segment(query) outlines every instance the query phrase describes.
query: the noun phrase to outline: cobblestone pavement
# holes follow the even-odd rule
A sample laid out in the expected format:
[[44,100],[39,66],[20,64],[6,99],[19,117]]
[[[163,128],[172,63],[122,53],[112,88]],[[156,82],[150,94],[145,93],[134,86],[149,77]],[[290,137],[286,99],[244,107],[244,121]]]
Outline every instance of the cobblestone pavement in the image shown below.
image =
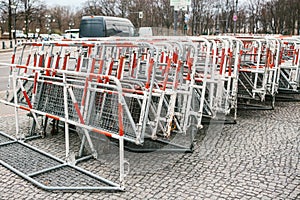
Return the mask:
[[[275,110],[255,111],[243,110],[239,111],[238,123],[234,125],[211,124],[206,127],[197,135],[195,143],[195,151],[191,153],[142,153],[126,152],[126,158],[129,162],[131,170],[126,178],[126,192],[51,192],[42,190],[31,184],[0,165],[0,199],[265,199],[300,199],[300,136],[299,132],[300,122],[300,102],[277,102]],[[28,143],[61,158],[64,158],[64,145],[63,134],[49,135],[44,139],[36,139]],[[1,105],[0,131],[10,134],[14,134],[15,128],[12,109]],[[90,160],[78,165],[97,174],[107,176],[115,170],[104,167],[102,162],[97,160]],[[20,116],[23,131],[27,131],[29,120],[22,112]],[[79,144],[77,135],[72,135],[72,148]],[[108,169],[108,173],[103,168]]]

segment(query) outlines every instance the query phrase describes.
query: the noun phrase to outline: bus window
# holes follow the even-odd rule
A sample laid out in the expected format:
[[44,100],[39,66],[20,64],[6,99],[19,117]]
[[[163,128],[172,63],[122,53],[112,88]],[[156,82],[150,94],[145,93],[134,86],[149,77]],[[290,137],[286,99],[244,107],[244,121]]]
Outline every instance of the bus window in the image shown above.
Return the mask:
[[123,36],[134,36],[134,27],[132,23],[128,19],[124,18],[115,17],[103,16],[84,16],[81,21],[79,37],[81,38],[86,37],[101,37],[118,36],[122,37]]
[[85,18],[87,19],[82,19],[80,24],[80,28],[79,37],[105,37],[105,32],[103,20],[102,20],[98,18]]
[[129,29],[127,24],[123,24],[117,21],[109,21],[107,20],[106,22],[107,36],[129,36],[129,32],[128,28]]

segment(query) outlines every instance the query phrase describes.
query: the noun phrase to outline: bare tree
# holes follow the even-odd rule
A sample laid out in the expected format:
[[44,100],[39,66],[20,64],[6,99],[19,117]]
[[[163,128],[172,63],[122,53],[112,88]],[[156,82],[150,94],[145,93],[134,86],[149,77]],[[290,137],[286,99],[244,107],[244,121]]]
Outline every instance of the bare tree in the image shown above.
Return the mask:
[[[2,14],[2,18],[5,18],[3,19],[4,21],[6,17],[7,25],[7,29],[9,33],[9,38],[11,41],[12,37],[12,32],[13,16],[13,11],[12,6],[14,2],[13,0],[4,0],[0,1],[0,7]],[[16,14],[15,12],[14,14]]]
[[66,6],[56,6],[52,8],[47,12],[51,15],[51,26],[52,32],[62,34],[60,33],[64,33],[64,30],[71,28],[79,27],[79,22],[81,18],[81,14],[76,13],[76,11],[72,11],[70,7]]
[[88,0],[84,3],[87,5],[83,7],[84,14],[87,15],[96,15],[113,16],[118,15],[119,5],[119,1],[117,0]]
[[30,32],[35,32],[35,30],[37,27],[36,19],[39,17],[38,13],[45,9],[43,5],[43,2],[39,0],[21,0],[20,3],[19,8],[20,6],[20,24],[22,27],[24,24],[24,29],[26,35],[27,34]]
[[[14,16],[16,16],[16,25],[18,29],[24,29],[26,33],[39,29],[43,33],[47,31],[45,25],[48,23],[45,15],[51,15],[51,27],[53,32],[63,33],[65,29],[71,28],[79,28],[80,20],[83,15],[100,15],[124,17],[130,19],[136,27],[143,26],[148,26],[165,28],[170,29],[174,24],[174,8],[170,6],[170,0],[86,0],[81,6],[73,10],[69,7],[58,6],[50,7],[45,6],[42,0],[0,0],[1,26],[10,33],[10,40],[12,37],[12,29],[14,22]],[[294,34],[299,34],[300,28],[300,0],[249,0],[247,1],[240,1],[238,9],[237,32]],[[234,0],[192,0],[190,17],[188,24],[191,29],[190,34],[205,34],[212,33],[218,29],[222,33],[232,32],[234,23],[233,20],[233,14],[235,9]],[[184,19],[185,12],[179,12],[178,19],[179,25],[178,29],[183,29]],[[13,4],[17,6],[16,11],[15,15],[12,8]],[[139,12],[143,12],[143,18],[139,19]]]

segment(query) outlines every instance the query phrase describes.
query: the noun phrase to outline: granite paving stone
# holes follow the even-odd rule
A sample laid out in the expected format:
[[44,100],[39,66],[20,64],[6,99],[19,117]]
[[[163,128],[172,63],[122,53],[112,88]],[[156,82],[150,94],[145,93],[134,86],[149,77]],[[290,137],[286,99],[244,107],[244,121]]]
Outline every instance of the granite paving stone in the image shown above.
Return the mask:
[[[0,199],[45,199],[49,200],[64,199],[161,199],[201,199],[246,199],[273,199],[296,200],[300,198],[300,102],[276,102],[275,110],[239,110],[237,124],[208,124],[198,133],[195,139],[195,148],[193,153],[161,153],[155,152],[147,153],[125,152],[126,159],[130,164],[130,170],[126,177],[126,188],[124,192],[109,192],[105,191],[97,192],[78,191],[66,192],[56,192],[46,191],[39,188],[0,165]],[[49,125],[46,138],[38,139],[27,142],[31,145],[61,159],[65,159],[65,147],[63,129],[56,135],[50,135]],[[112,159],[106,159],[103,154],[103,160],[90,160],[77,164],[81,167],[103,177],[118,180],[116,160],[112,158],[115,154],[106,156]],[[3,110],[14,109],[0,104],[0,131],[15,136],[15,121],[13,115],[6,111],[1,114]],[[27,134],[30,121],[25,112],[21,112],[19,117],[22,131]],[[76,133],[71,133],[71,148],[73,152],[79,151],[80,139]]]

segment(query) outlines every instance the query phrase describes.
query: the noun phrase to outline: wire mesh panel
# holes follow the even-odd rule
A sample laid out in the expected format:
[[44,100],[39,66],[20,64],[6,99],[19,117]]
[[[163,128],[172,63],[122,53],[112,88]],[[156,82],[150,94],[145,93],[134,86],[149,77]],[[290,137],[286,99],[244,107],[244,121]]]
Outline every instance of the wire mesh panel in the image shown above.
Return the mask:
[[[202,126],[205,118],[216,120],[223,120],[233,113],[234,122],[237,118],[237,103],[249,105],[253,99],[258,105],[265,101],[266,97],[271,97],[273,106],[278,89],[297,91],[299,86],[299,41],[294,38],[263,37],[203,36],[199,37],[183,37],[113,38],[47,42],[23,43],[20,48],[15,48],[10,65],[9,86],[12,92],[6,101],[0,101],[16,107],[16,121],[18,122],[17,110],[22,109],[30,112],[35,123],[39,125],[37,117],[42,116],[46,119],[50,118],[54,121],[60,121],[64,124],[66,151],[66,161],[71,162],[69,126],[75,126],[81,140],[81,144],[78,155],[83,156],[86,150],[94,157],[107,163],[115,163],[111,166],[110,171],[120,171],[120,181],[119,188],[123,188],[124,182],[124,161],[123,148],[125,139],[125,148],[136,151],[189,151],[193,150],[194,136]],[[61,174],[60,170],[54,170],[52,174]],[[37,175],[38,180],[45,177]],[[17,137],[21,136],[16,132]]]
[[244,45],[242,49],[241,66],[239,76],[239,95],[240,99],[249,100],[254,100],[262,102],[265,101],[266,94],[272,98],[271,107],[274,107],[275,99],[275,95],[277,92],[278,88],[279,72],[279,68],[280,44],[279,40],[272,38],[240,38],[243,42]]
[[[118,189],[122,190],[124,187],[124,172],[123,137],[124,133],[123,124],[123,106],[125,106],[125,101],[122,95],[122,89],[118,79],[113,77],[97,75],[90,73],[83,73],[65,69],[61,70],[57,69],[51,71],[56,73],[54,77],[50,75],[47,68],[33,66],[15,65],[11,65],[12,70],[13,102],[2,101],[5,103],[30,112],[38,125],[37,115],[43,116],[64,122],[65,130],[66,163],[73,162],[72,153],[70,152],[69,125],[73,125],[79,127],[83,132],[93,156],[97,157],[89,132],[93,132],[104,135],[107,137],[113,138],[118,141],[119,151],[119,165],[118,170],[120,174],[119,180],[119,184],[112,184],[111,189]],[[90,110],[93,104],[89,104],[93,94],[97,94],[96,109],[102,109],[100,114],[105,117],[99,121],[103,123],[87,123],[87,114],[79,105],[86,106],[86,110]],[[17,124],[16,137],[19,138],[18,119],[18,111],[16,108],[16,120]],[[105,94],[107,101],[102,100],[98,106],[98,103]],[[20,74],[18,70],[25,70],[27,73]],[[103,84],[104,80],[108,80],[108,84]],[[102,85],[98,82],[101,79]],[[108,123],[114,123],[113,126]],[[86,83],[82,81],[86,79]],[[28,73],[32,72],[34,75]]]
[[280,71],[279,88],[280,90],[289,91],[293,91],[297,92],[298,91],[299,83],[299,74],[300,58],[299,60],[300,54],[300,41],[295,38],[289,37],[291,38],[282,38],[281,41],[281,45],[282,43],[279,65],[280,63]]

